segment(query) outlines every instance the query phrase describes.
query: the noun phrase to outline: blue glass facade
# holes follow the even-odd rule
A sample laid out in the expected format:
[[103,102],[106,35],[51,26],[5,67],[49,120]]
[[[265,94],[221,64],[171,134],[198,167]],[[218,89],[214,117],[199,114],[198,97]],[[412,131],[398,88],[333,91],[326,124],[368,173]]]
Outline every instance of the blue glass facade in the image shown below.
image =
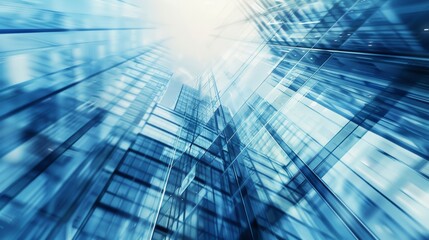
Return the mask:
[[429,2],[416,0],[309,0],[289,1],[267,0],[238,0],[225,4],[217,27],[213,31],[213,47],[221,45],[225,47],[220,58],[192,79],[194,84],[179,84],[173,107],[163,106],[162,99],[171,97],[170,89],[178,74],[168,36],[155,32],[160,25],[146,18],[152,5],[138,1],[2,1],[0,5],[0,239],[429,239],[429,123]]

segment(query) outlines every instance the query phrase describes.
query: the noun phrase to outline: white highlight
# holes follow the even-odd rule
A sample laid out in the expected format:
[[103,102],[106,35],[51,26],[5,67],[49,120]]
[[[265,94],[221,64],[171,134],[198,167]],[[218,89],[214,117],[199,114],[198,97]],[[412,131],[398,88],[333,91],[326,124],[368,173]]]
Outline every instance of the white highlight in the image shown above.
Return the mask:
[[213,47],[214,36],[216,33],[216,28],[225,18],[225,12],[221,11],[225,9],[226,5],[232,3],[228,0],[158,0],[151,3],[155,10],[149,18],[165,37],[169,39],[166,44],[170,49],[172,59],[178,69],[181,68],[195,75],[207,68],[213,59],[221,56],[222,52],[218,49],[226,50],[224,46],[219,46]]

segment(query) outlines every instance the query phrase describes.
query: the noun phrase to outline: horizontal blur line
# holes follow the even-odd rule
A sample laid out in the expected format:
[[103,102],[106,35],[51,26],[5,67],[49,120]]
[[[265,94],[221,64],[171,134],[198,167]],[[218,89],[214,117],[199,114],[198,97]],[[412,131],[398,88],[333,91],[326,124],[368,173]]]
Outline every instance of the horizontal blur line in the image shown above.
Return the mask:
[[67,29],[62,28],[44,29],[0,29],[0,34],[7,34],[26,33],[38,33],[59,32],[64,32],[85,31],[112,31],[133,30],[155,29],[147,27],[149,28],[87,28]]
[[113,65],[91,74],[82,79],[78,80],[77,82],[73,82],[52,92],[48,93],[48,94],[35,99],[32,101],[27,103],[7,112],[2,115],[0,115],[0,121],[2,121],[7,118],[24,110],[30,107],[58,94],[83,82],[104,72],[119,66],[131,60],[135,59],[149,51],[146,50],[144,53],[140,53],[123,61],[113,64]]
[[320,21],[311,21],[307,22],[299,22],[297,23],[303,25],[307,24],[311,24],[320,23]]
[[[334,53],[342,54],[359,55],[370,57],[376,57],[395,58],[411,60],[420,61],[429,61],[429,56],[421,55],[409,55],[398,53],[387,53],[389,52],[384,53],[378,52],[360,51],[345,49],[344,50],[340,49],[319,48],[294,46],[278,44],[278,43],[267,42],[267,44],[273,46],[277,46],[286,48],[302,50],[309,51],[316,51]],[[280,50],[284,50],[286,49],[282,49]]]

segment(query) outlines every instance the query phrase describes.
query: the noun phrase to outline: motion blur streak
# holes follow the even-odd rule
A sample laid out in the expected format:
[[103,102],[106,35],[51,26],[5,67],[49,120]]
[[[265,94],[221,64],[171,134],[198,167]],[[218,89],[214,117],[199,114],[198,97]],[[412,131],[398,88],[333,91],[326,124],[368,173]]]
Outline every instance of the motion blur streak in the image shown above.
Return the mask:
[[0,239],[386,239],[429,239],[429,2],[425,0],[149,0],[2,0],[0,4]]

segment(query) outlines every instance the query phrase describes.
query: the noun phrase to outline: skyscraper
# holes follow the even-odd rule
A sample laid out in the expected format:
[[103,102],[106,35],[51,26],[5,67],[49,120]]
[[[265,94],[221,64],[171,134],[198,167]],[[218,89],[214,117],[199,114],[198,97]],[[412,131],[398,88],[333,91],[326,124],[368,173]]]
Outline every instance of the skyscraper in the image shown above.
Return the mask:
[[[6,1],[0,4],[0,107],[0,239],[425,239],[429,238],[429,140],[427,135],[429,114],[429,23],[427,15],[429,3],[425,1],[375,0],[289,1],[267,0],[235,0],[222,5],[217,26],[210,33],[209,49],[217,52],[210,63],[193,62],[190,56],[175,56],[172,39],[152,17],[157,13],[154,2],[126,1]],[[179,78],[187,78],[187,84],[177,83]],[[207,1],[207,8],[211,10],[213,1]]]

